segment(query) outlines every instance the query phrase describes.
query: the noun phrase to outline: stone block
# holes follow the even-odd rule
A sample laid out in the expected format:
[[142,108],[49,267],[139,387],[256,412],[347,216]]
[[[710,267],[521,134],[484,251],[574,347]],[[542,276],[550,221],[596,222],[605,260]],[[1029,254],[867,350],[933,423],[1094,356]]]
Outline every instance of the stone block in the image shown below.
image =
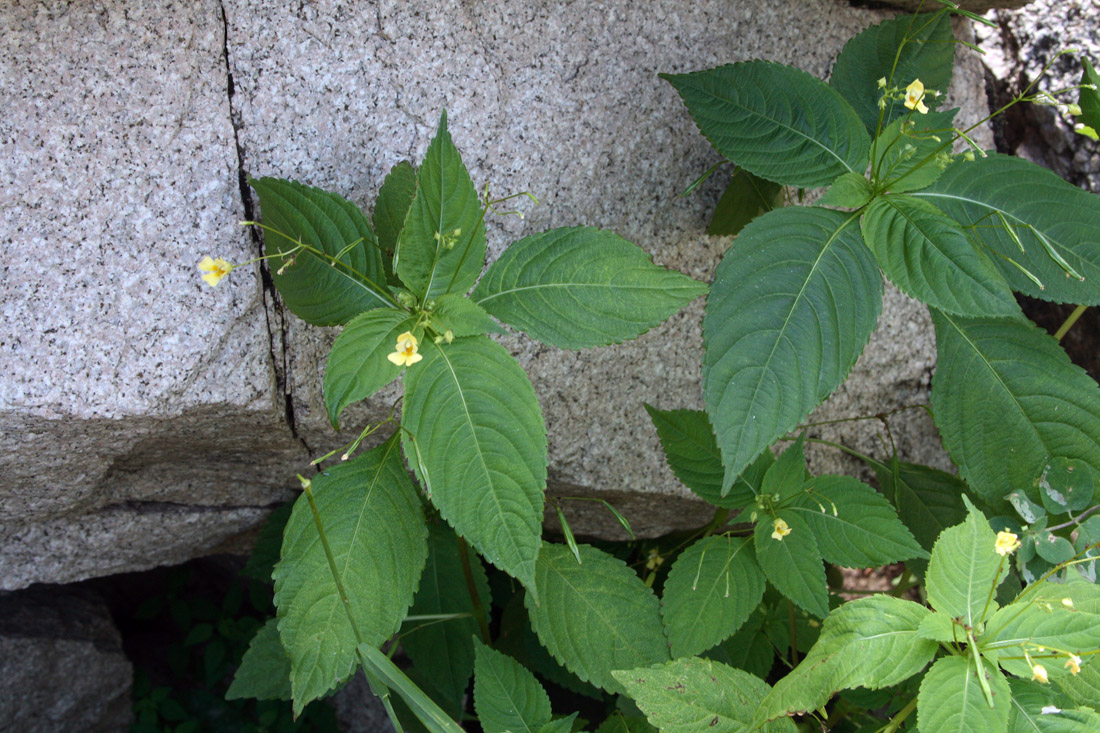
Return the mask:
[[0,8],[0,102],[6,111],[0,118],[0,237],[7,246],[0,310],[0,467],[5,479],[0,505],[0,587],[20,587],[32,582],[67,580],[186,559],[255,522],[265,507],[288,496],[291,479],[307,455],[286,425],[283,400],[276,389],[268,320],[259,280],[242,276],[234,287],[212,291],[196,278],[195,263],[211,250],[240,261],[254,254],[250,240],[236,223],[243,218],[235,134],[229,112],[224,29],[218,2],[173,4],[147,1],[86,4],[15,2]]
[[[1100,60],[1100,10],[1094,0],[1036,0],[1025,8],[1017,11],[1000,10],[996,12],[997,27],[978,27],[982,45],[988,52],[984,60],[989,69],[998,105],[1009,103],[1014,95],[1035,83],[1035,91],[1051,92],[1080,84],[1082,71],[1081,57],[1089,58],[1095,66]],[[1012,107],[1002,125],[998,142],[1002,148],[1052,170],[1076,185],[1100,194],[1100,144],[1074,132],[1072,118],[1060,115],[1057,107],[1024,103]],[[1079,94],[1075,91],[1058,97],[1062,103],[1076,102]],[[1054,58],[1058,53],[1073,48],[1077,53]],[[1051,68],[1043,75],[1043,70],[1049,63]]]
[[3,711],[3,729],[24,733],[54,733],[58,731],[86,731],[108,733],[127,730],[132,720],[130,695],[133,676],[131,664],[123,652],[121,638],[102,599],[90,591],[71,588],[37,586],[17,592],[0,591],[0,678],[5,682],[0,688],[0,707]]
[[[0,588],[139,569],[207,552],[254,526],[269,507],[291,495],[296,471],[352,434],[334,435],[327,424],[319,392],[325,355],[335,332],[308,328],[280,308],[261,269],[250,265],[212,291],[199,280],[195,265],[205,253],[240,262],[258,254],[257,244],[236,224],[252,211],[241,175],[278,175],[329,188],[365,204],[393,163],[422,156],[443,108],[475,181],[499,193],[531,191],[541,205],[489,222],[491,257],[512,240],[549,227],[586,224],[616,230],[653,254],[656,261],[708,281],[728,241],[703,233],[723,182],[714,179],[686,200],[676,195],[717,159],[660,72],[683,72],[756,57],[792,63],[821,76],[852,33],[892,14],[827,0],[597,2],[533,0],[476,4],[426,0],[282,5],[249,0],[183,3],[109,0],[96,6],[15,1],[1,8],[0,117],[0,238],[8,244],[0,327],[0,467],[8,481],[0,493]],[[708,513],[669,474],[641,403],[667,408],[700,406],[700,301],[633,343],[601,350],[558,352],[514,335],[503,340],[530,372],[550,429],[552,492],[610,492],[636,525],[651,535],[701,522]],[[845,415],[925,399],[932,354],[924,309],[892,294],[880,332],[827,415]],[[984,102],[978,66],[967,58],[959,72],[953,97],[972,115]],[[930,426],[916,422],[896,435],[918,460],[944,460]],[[577,513],[577,532],[607,535],[618,527],[607,515]],[[383,413],[398,394],[392,390],[348,418],[349,429]]]

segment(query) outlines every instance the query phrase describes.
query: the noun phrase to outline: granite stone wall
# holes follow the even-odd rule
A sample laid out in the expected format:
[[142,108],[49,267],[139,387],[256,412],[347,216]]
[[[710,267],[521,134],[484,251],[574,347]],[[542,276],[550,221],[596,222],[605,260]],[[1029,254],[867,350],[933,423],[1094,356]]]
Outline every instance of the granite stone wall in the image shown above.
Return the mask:
[[[490,258],[516,238],[552,226],[593,225],[616,230],[653,254],[656,261],[708,281],[729,240],[705,236],[706,221],[724,182],[717,177],[688,199],[676,195],[717,159],[659,72],[681,72],[757,57],[792,63],[823,76],[850,35],[892,14],[832,0],[654,0],[645,3],[547,0],[269,3],[256,0],[105,0],[95,3],[13,1],[0,9],[0,241],[6,243],[0,313],[0,589],[79,579],[175,562],[220,549],[246,549],[250,533],[273,506],[293,496],[294,476],[314,457],[350,438],[328,428],[319,391],[325,353],[336,331],[309,328],[282,309],[262,267],[241,268],[214,290],[202,283],[195,265],[207,253],[239,262],[258,255],[260,245],[237,222],[258,215],[245,176],[276,175],[335,190],[361,203],[371,200],[391,164],[422,156],[443,109],[475,182],[499,192],[530,191],[541,201],[525,215],[489,221]],[[701,300],[633,343],[599,350],[560,353],[514,335],[502,339],[531,374],[549,426],[552,492],[605,492],[644,535],[703,522],[709,513],[671,477],[642,405],[700,407]],[[879,329],[848,383],[817,414],[824,420],[925,401],[934,359],[932,331],[924,308],[890,289]],[[905,458],[944,464],[937,437],[919,410],[898,419],[894,435]],[[972,54],[962,53],[952,95],[970,121],[986,112],[981,68]],[[576,515],[574,530],[614,537],[618,526],[606,515]],[[343,420],[353,431],[396,399],[392,390]],[[880,450],[872,427],[829,432],[865,451]],[[813,455],[816,470],[841,470],[834,453]]]

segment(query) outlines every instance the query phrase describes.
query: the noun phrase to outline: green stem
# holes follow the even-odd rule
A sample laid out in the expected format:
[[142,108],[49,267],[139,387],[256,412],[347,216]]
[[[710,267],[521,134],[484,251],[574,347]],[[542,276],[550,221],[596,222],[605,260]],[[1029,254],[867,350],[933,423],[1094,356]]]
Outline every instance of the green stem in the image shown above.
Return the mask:
[[895,733],[909,716],[917,708],[918,699],[915,697],[890,720],[888,724],[881,729],[880,733]]
[[1070,521],[1064,523],[1046,528],[1048,532],[1052,532],[1058,530],[1067,528],[1072,526],[1079,525],[1084,518],[1100,509],[1100,505],[1094,505],[1094,506],[1086,510]]
[[1077,305],[1075,309],[1056,332],[1054,335],[1055,340],[1060,342],[1061,340],[1077,321],[1085,311],[1088,305]]
[[468,592],[472,603],[474,616],[478,623],[482,639],[485,644],[491,646],[491,640],[486,611],[479,596],[474,580],[468,545],[463,537],[457,535],[460,561]]
[[727,523],[731,511],[727,508],[718,508],[715,512],[714,518],[704,529],[704,536],[708,536],[716,532]]
[[788,599],[790,634],[790,638],[789,651],[792,663],[792,668],[798,666],[799,660],[797,646],[797,633],[795,608],[793,602]]
[[[456,723],[416,685],[381,651],[368,645],[360,645],[359,651],[365,671],[369,669],[368,678],[374,677],[384,680],[387,685],[397,691],[431,733],[462,733],[462,728]],[[394,717],[395,729],[401,730]]]

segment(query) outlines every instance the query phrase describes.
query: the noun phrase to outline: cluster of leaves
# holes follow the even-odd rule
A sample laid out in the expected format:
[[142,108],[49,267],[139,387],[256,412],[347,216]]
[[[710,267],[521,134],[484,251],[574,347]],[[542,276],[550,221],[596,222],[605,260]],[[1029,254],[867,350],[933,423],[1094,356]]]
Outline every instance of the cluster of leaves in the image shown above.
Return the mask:
[[[263,622],[262,618],[272,612],[270,597],[270,565],[265,572],[245,572],[252,580],[246,586],[234,581],[219,604],[205,593],[194,593],[191,571],[186,567],[174,568],[168,575],[164,588],[149,596],[138,608],[132,621],[142,633],[166,633],[171,639],[161,661],[136,667],[133,694],[134,721],[130,733],[200,733],[206,731],[336,731],[336,721],[331,708],[321,703],[311,705],[295,720],[289,703],[278,700],[250,700],[234,695],[228,682]],[[289,507],[273,517],[272,526],[289,514]],[[250,567],[254,569],[263,554],[262,548]],[[170,678],[172,684],[160,684]]]
[[[598,549],[552,545],[541,540],[547,470],[547,435],[534,390],[516,359],[486,334],[502,331],[495,318],[548,345],[577,349],[617,343],[638,336],[707,291],[703,284],[653,264],[645,252],[613,233],[585,227],[555,229],[516,241],[482,274],[486,249],[484,216],[499,202],[480,197],[449,135],[445,114],[418,170],[406,163],[394,166],[380,190],[371,221],[351,203],[332,193],[276,178],[250,181],[260,198],[267,256],[278,267],[273,278],[288,309],[311,324],[345,326],[333,344],[324,379],[325,403],[334,427],[345,407],[402,378],[401,417],[367,427],[339,462],[307,481],[282,534],[281,559],[273,569],[276,617],[259,632],[238,674],[235,694],[293,698],[295,711],[341,684],[361,664],[376,692],[397,688],[417,715],[447,730],[449,717],[458,715],[475,660],[474,633],[488,641],[488,596],[482,558],[521,583],[536,634],[561,659],[575,638],[559,624],[589,621],[559,614],[561,592],[576,593],[564,580],[586,558],[582,582],[590,590],[600,568],[637,596],[612,619],[596,618],[606,632],[591,640],[620,656],[619,668],[668,658],[654,596],[626,567]],[[638,602],[654,613],[643,644],[620,652],[619,644]],[[415,664],[416,687],[378,650],[402,630],[402,646]],[[379,446],[346,460],[368,434],[392,422],[397,430]],[[576,670],[582,679],[615,686],[603,666]]]
[[[651,567],[645,580],[613,549],[568,542],[542,540],[548,441],[537,398],[519,363],[490,336],[506,324],[543,343],[572,350],[623,342],[656,325],[708,289],[687,277],[655,266],[642,250],[612,233],[589,228],[557,229],[515,241],[485,272],[485,215],[499,202],[478,194],[442,120],[419,169],[400,163],[387,176],[370,217],[337,195],[282,179],[255,179],[276,286],[290,311],[313,325],[341,325],[324,377],[325,404],[334,427],[345,408],[401,378],[401,414],[365,428],[340,462],[307,480],[281,535],[281,553],[272,573],[277,616],[259,630],[237,673],[233,695],[292,699],[297,712],[362,669],[394,721],[434,731],[458,731],[471,678],[475,713],[484,731],[574,731],[589,725],[576,714],[555,714],[542,680],[601,700],[599,731],[794,730],[791,716],[810,714],[830,726],[883,722],[894,731],[914,721],[923,730],[1089,730],[1100,702],[1086,658],[1100,643],[1094,566],[1100,523],[1091,513],[1100,461],[1100,388],[1019,311],[1014,293],[1081,304],[1100,303],[1100,206],[1095,197],[1022,160],[952,146],[971,139],[931,90],[950,86],[955,45],[948,10],[887,20],[846,44],[827,84],[791,67],[756,61],[669,77],[702,132],[736,169],[710,230],[738,235],[717,268],[704,314],[704,411],[648,408],[673,473],[716,510],[714,521],[675,546],[625,558]],[[960,474],[857,454],[879,478],[879,490],[851,477],[808,474],[802,420],[844,381],[879,320],[884,277],[931,308],[939,353],[930,411]],[[902,561],[907,567],[895,594],[841,603],[837,567],[871,568]],[[777,206],[787,189],[829,188],[816,206]],[[1073,660],[1055,687],[1040,686],[1039,659]],[[388,424],[395,429],[385,442],[352,458],[362,440]],[[923,576],[929,606],[901,597]],[[1095,89],[1081,89],[1082,115],[1100,104]],[[994,528],[1022,544],[1012,560]],[[404,671],[390,659],[400,646],[412,664]],[[770,449],[778,440],[792,442],[777,458]]]

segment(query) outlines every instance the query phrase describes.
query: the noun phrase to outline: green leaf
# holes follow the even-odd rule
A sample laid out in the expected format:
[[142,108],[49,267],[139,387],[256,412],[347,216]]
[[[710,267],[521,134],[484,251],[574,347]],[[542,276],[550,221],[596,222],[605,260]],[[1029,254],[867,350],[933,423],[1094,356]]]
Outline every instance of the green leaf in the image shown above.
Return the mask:
[[1019,315],[1019,308],[1005,279],[988,258],[973,245],[959,225],[926,201],[906,195],[876,197],[863,218],[861,228],[864,239],[888,277],[905,293],[931,306],[954,314],[972,316],[1011,317]]
[[[949,12],[935,14],[903,15],[868,28],[848,42],[837,59],[829,82],[852,106],[868,131],[875,135],[879,122],[879,100],[885,91],[878,87],[877,79],[885,77],[889,86],[902,89],[915,79],[921,79],[926,88],[946,92],[951,82],[954,59],[954,41]],[[910,114],[901,101],[890,101],[883,114],[883,127],[895,119]],[[925,101],[931,106],[936,99],[928,96]]]
[[1033,524],[1041,517],[1045,517],[1045,511],[1043,507],[1031,501],[1023,491],[1017,490],[1008,494],[1005,498],[1013,507],[1024,522],[1028,524]]
[[999,609],[990,619],[981,640],[983,654],[995,658],[1007,672],[1023,677],[1031,677],[1031,665],[1023,658],[1025,650],[1046,667],[1051,676],[1069,673],[1062,667],[1067,659],[1065,653],[1048,659],[1036,647],[1075,653],[1094,650],[1100,645],[1100,615],[1067,608],[1058,600],[1039,602],[1022,600]]
[[474,686],[474,705],[480,723],[486,733],[508,733],[535,732],[551,720],[551,705],[548,695],[530,671],[510,657],[488,647],[479,640],[475,640],[476,656]]
[[989,502],[1000,498],[1007,487],[1030,487],[1045,467],[1055,456],[1079,460],[1095,469],[1100,469],[1100,388],[1081,368],[1071,363],[1056,341],[1029,322],[1017,320],[966,319],[932,311],[937,336],[938,366],[933,378],[931,398],[935,420],[945,446],[967,483]]
[[436,135],[430,143],[417,177],[416,191],[398,239],[395,269],[402,282],[423,302],[451,292],[463,294],[473,286],[481,272],[485,258],[486,242],[480,199],[459,153],[453,144],[447,128],[447,119],[444,111]]
[[321,696],[349,677],[355,668],[357,642],[378,646],[396,632],[411,601],[427,554],[426,533],[421,506],[404,467],[394,438],[346,463],[331,468],[312,479],[314,501],[357,632],[352,628],[321,541],[307,494],[300,496],[285,530],[282,559],[274,569],[275,595],[281,640],[290,657],[295,714],[299,714],[306,703]]
[[1040,557],[1053,565],[1056,565],[1067,562],[1074,557],[1075,551],[1071,543],[1066,539],[1047,532],[1040,534],[1036,541],[1036,550]]
[[708,300],[703,325],[705,350],[703,376],[706,404],[726,469],[724,491],[728,491],[736,476],[764,449],[792,429],[845,379],[869,338],[880,312],[883,287],[878,266],[862,241],[854,215],[819,208],[797,207],[775,210],[755,220],[736,239],[719,264]]
[[770,62],[756,60],[680,75],[659,75],[677,89],[700,131],[723,156],[757,176],[782,184],[810,188],[827,185],[844,172],[863,172],[867,165],[870,140],[856,113],[840,95],[823,82],[800,70]]
[[869,486],[855,478],[846,476],[822,476],[812,479],[806,492],[791,509],[802,517],[813,532],[822,555],[827,562],[848,567],[869,568],[927,555],[899,519],[894,509],[884,497]]
[[626,716],[620,711],[615,711],[610,717],[606,718],[596,730],[596,733],[657,733],[657,729],[650,725],[643,716]]
[[775,459],[770,450],[764,450],[737,478],[728,494],[721,496],[724,473],[721,458],[710,422],[705,412],[696,410],[677,410],[663,411],[644,404],[655,426],[669,466],[676,476],[685,486],[712,505],[724,508],[742,508],[751,503],[760,490],[763,476]]
[[[1016,157],[991,154],[972,162],[960,161],[950,166],[938,180],[929,187],[913,194],[933,204],[968,229],[976,240],[995,253],[991,258],[1015,291],[1046,300],[1094,305],[1100,303],[1100,247],[1096,243],[1095,231],[1100,230],[1100,197],[1069,184],[1050,171]],[[1071,267],[1085,279],[1068,278],[1063,268],[1049,256],[1043,240]],[[1012,258],[1040,280],[1046,288],[1041,289],[1006,258]]]
[[1088,708],[1069,709],[1066,700],[1048,685],[1043,685],[1027,680],[1010,678],[1008,682],[1012,695],[1007,732],[1012,733],[1089,733],[1100,729],[1100,715]]
[[[1089,558],[1100,558],[1100,547],[1097,546],[1100,541],[1100,517],[1092,516],[1079,526],[1075,543],[1075,548],[1080,555],[1080,559]],[[1082,562],[1076,565],[1079,574],[1094,584],[1097,579],[1097,571],[1095,559],[1086,563]]]
[[579,546],[584,565],[579,564],[565,545],[544,543],[538,558],[535,584],[538,590],[539,602],[529,593],[524,600],[534,629],[542,643],[558,661],[579,677],[611,692],[621,692],[622,688],[611,675],[611,670],[632,668],[668,660],[669,656],[656,596],[622,561],[588,545]]
[[1100,666],[1092,658],[1086,657],[1078,675],[1055,675],[1051,677],[1053,683],[1071,699],[1076,703],[1094,708],[1100,707]]
[[450,294],[439,297],[436,301],[436,306],[431,315],[432,327],[441,334],[449,329],[455,337],[475,336],[490,333],[502,334],[506,332],[478,305],[462,295]]
[[944,613],[933,613],[923,619],[917,631],[918,638],[930,640],[946,644],[957,644],[966,642],[967,635],[963,625]]
[[[948,527],[963,522],[968,512],[960,496],[967,491],[966,483],[951,474],[923,465],[899,462],[891,466],[863,457],[876,473],[883,493],[896,508],[899,517],[923,548],[930,551],[942,531]],[[922,560],[910,560],[906,566],[914,568],[923,576],[926,566]]]
[[430,733],[462,733],[462,728],[449,717],[392,662],[384,652],[368,644],[359,644],[358,651],[364,670],[369,677],[374,676],[386,687],[397,693],[412,712]]
[[[743,671],[707,659],[687,658],[647,667],[612,672],[647,716],[648,720],[664,733],[695,733],[699,731],[713,731],[725,733],[746,733],[756,729],[751,725],[756,707],[770,691],[767,683]],[[795,725],[785,719],[767,727],[767,731],[796,731]]]
[[416,171],[412,164],[406,161],[402,161],[392,167],[380,188],[373,213],[372,220],[380,248],[388,255],[391,260],[396,250],[398,239],[416,191]]
[[489,267],[471,298],[493,316],[544,343],[574,350],[630,340],[656,326],[692,300],[706,293],[706,286],[682,274],[654,265],[648,253],[614,233],[587,227],[553,229],[515,242]]
[[[907,120],[900,118],[887,125],[872,144],[872,157],[879,162],[873,166],[875,179],[889,192],[898,193],[919,190],[928,186],[941,176],[944,169],[938,165],[935,157],[938,152],[950,152],[950,142],[954,135],[954,119],[959,109],[931,112],[925,115],[916,115]],[[902,132],[903,122],[907,130]]]
[[567,717],[556,719],[546,723],[538,729],[538,733],[573,733],[579,713],[575,712]]
[[249,183],[259,195],[264,227],[265,254],[269,256],[289,252],[303,243],[337,260],[338,264],[305,251],[299,252],[291,265],[279,274],[286,262],[276,256],[272,261],[273,280],[285,304],[295,315],[313,325],[324,326],[344,324],[363,311],[394,304],[386,288],[382,258],[368,220],[356,206],[338,195],[292,181],[272,178],[250,179]]
[[918,697],[917,716],[919,730],[941,733],[972,733],[978,731],[1003,731],[1007,728],[1011,694],[1007,681],[997,668],[987,665],[983,666],[987,681],[992,692],[993,706],[988,703],[978,679],[978,673],[972,656],[947,656],[937,660],[922,681]]
[[931,613],[920,604],[883,595],[877,595],[848,602],[838,607],[825,621],[820,638],[799,665],[775,685],[756,713],[756,722],[807,712],[822,707],[837,690],[861,687],[879,689],[896,685],[921,671],[933,658],[938,647],[935,642],[918,638],[917,629]]
[[925,581],[928,602],[936,610],[953,618],[961,617],[969,627],[976,628],[983,620],[983,612],[988,601],[990,611],[996,610],[996,603],[990,600],[992,590],[1002,581],[1008,569],[1001,567],[1002,557],[995,552],[996,537],[985,518],[978,510],[972,508],[964,524],[944,530],[933,549]]
[[[429,525],[429,552],[427,562],[409,612],[410,616],[428,616],[467,613],[468,617],[436,621],[406,621],[401,638],[402,648],[412,661],[418,677],[437,692],[433,697],[452,715],[458,715],[474,666],[474,647],[472,638],[479,630],[473,615],[474,607],[462,568],[457,537],[447,526]],[[477,593],[484,607],[489,605],[490,593],[485,570],[477,556],[470,552],[470,565]]]
[[816,204],[820,206],[859,209],[868,203],[874,194],[869,182],[862,172],[844,173],[833,181],[825,195]]
[[827,616],[829,612],[826,578],[820,551],[810,528],[799,515],[789,509],[778,511],[778,518],[786,522],[791,533],[781,539],[773,538],[774,524],[768,515],[761,516],[755,527],[754,535],[756,559],[768,580],[782,593],[808,612],[820,618]]
[[764,576],[754,558],[751,538],[732,538],[726,534],[702,538],[683,551],[672,565],[664,585],[661,610],[673,657],[691,656],[706,650],[726,639],[739,628],[762,599],[765,587]]
[[761,678],[766,678],[775,661],[775,652],[764,630],[765,614],[758,609],[752,613],[747,621],[740,627],[736,633],[707,655],[716,659]]
[[1100,90],[1100,78],[1089,59],[1082,57],[1083,71],[1081,81],[1081,85],[1093,85],[1094,89],[1080,89],[1078,104],[1081,108],[1082,113],[1077,117],[1080,123],[1092,129],[1094,136],[1100,129]]
[[241,574],[265,584],[270,583],[274,565],[278,562],[282,545],[284,528],[291,514],[293,502],[288,501],[267,517],[259,532],[251,554]]
[[387,356],[394,351],[398,335],[411,328],[414,322],[408,312],[389,308],[379,308],[361,314],[353,319],[336,338],[329,355],[324,377],[323,393],[330,422],[337,430],[340,413],[349,405],[367,398],[400,375],[403,368],[390,362]]
[[783,502],[801,493],[806,481],[807,466],[804,454],[804,435],[800,435],[796,442],[783,451],[764,475],[761,486],[761,494],[775,497],[775,501]]
[[228,700],[252,698],[260,700],[291,700],[291,660],[280,642],[277,619],[271,618],[256,632],[235,673],[233,681],[224,697]]
[[547,438],[538,401],[524,371],[503,347],[483,336],[458,339],[450,345],[423,344],[423,360],[406,371],[402,438],[405,454],[434,505],[459,534],[471,541],[485,558],[533,590],[536,557],[539,551],[547,466]]
[[1069,511],[1081,511],[1091,505],[1098,480],[1097,472],[1089,465],[1081,461],[1055,457],[1044,470],[1039,479],[1038,487],[1042,503],[1050,514],[1063,514]]
[[738,167],[733,174],[726,188],[715,207],[707,233],[716,236],[737,234],[756,217],[781,205],[782,186],[754,175]]

